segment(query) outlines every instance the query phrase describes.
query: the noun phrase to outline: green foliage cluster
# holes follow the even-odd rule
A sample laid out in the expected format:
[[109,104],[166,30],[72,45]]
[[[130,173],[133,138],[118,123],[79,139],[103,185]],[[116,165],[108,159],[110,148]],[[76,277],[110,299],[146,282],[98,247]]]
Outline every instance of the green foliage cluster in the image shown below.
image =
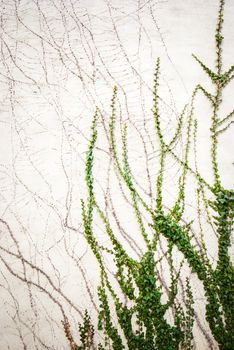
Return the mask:
[[[193,336],[194,314],[192,289],[187,278],[186,283],[185,297],[183,305],[177,300],[178,284],[184,260],[203,285],[207,302],[206,307],[206,318],[213,336],[221,350],[232,350],[234,345],[234,270],[230,257],[231,236],[234,213],[234,191],[223,188],[220,177],[217,157],[218,137],[229,127],[233,112],[223,119],[219,118],[218,114],[222,99],[223,90],[233,78],[234,65],[224,73],[222,69],[222,36],[224,0],[220,0],[220,4],[215,38],[216,42],[216,71],[211,70],[198,57],[193,55],[215,87],[215,94],[210,93],[203,86],[198,85],[193,92],[190,106],[185,106],[179,118],[175,133],[170,142],[166,142],[162,131],[160,113],[158,92],[160,75],[160,59],[157,60],[154,80],[153,103],[153,113],[156,134],[160,145],[159,172],[157,176],[155,206],[150,208],[138,191],[132,176],[128,158],[127,125],[123,126],[122,141],[122,160],[119,156],[115,136],[117,87],[114,87],[109,126],[111,150],[116,168],[122,180],[129,192],[137,223],[147,248],[140,260],[131,258],[115,235],[107,217],[98,204],[94,191],[94,182],[93,167],[95,146],[98,134],[97,123],[99,112],[97,109],[93,119],[92,131],[86,158],[86,181],[88,193],[87,200],[82,202],[82,212],[85,237],[97,261],[100,271],[100,285],[98,289],[99,305],[98,332],[104,336],[103,345],[98,345],[99,350],[109,348],[116,350],[126,349],[153,350],[170,350],[183,349],[188,350],[193,348]],[[198,198],[203,201],[210,220],[209,212],[212,211],[218,242],[218,254],[217,263],[215,267],[209,261],[204,239],[202,238],[200,249],[194,246],[191,236],[191,224],[184,224],[183,215],[185,208],[185,186],[188,173],[194,175],[198,185]],[[211,127],[211,156],[214,179],[212,186],[202,178],[197,169],[194,171],[189,165],[189,156],[192,140],[196,143],[197,121],[194,117],[194,106],[198,92],[202,92],[212,106]],[[181,166],[182,170],[178,185],[178,196],[170,212],[163,207],[163,186],[166,160],[169,155],[175,158]],[[160,235],[167,240],[168,247],[166,255],[169,266],[171,279],[166,302],[162,302],[163,290],[156,272],[159,261],[155,255]],[[77,346],[76,350],[94,349],[94,327],[86,311],[83,324],[79,326],[81,346]],[[95,236],[93,221],[94,212],[98,215],[112,244],[111,250],[100,246]],[[116,269],[116,279],[122,294],[118,295],[111,283],[106,270],[102,254],[103,248],[111,255]],[[183,160],[180,159],[172,149],[181,134],[187,110],[186,137]],[[183,260],[178,271],[174,269],[173,252],[176,249],[182,253]],[[210,202],[204,197],[205,188],[211,192],[213,198]],[[142,215],[142,207],[149,215],[148,228]],[[166,314],[170,311],[173,316],[173,322],[169,322]],[[149,238],[148,229],[154,231],[153,238]],[[113,322],[112,312],[116,314],[117,324]],[[122,302],[121,295],[129,302]]]
[[88,314],[87,310],[86,309],[84,317],[83,324],[79,324],[79,329],[80,339],[82,346],[78,346],[77,349],[78,350],[82,350],[89,349],[93,346],[94,330],[94,326],[93,326],[89,315]]

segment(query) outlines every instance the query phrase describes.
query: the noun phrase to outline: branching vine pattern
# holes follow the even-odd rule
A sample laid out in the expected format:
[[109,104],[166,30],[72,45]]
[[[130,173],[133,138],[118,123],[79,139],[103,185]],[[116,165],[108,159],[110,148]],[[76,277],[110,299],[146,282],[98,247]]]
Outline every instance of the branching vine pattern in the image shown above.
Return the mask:
[[[225,14],[225,0],[217,0],[218,13],[214,39],[215,45],[215,68],[209,68],[199,54],[192,57],[208,82],[196,84],[185,106],[178,113],[175,99],[164,68],[166,64],[170,65],[182,89],[186,88],[182,76],[171,58],[161,26],[160,11],[168,2],[158,0],[146,1],[136,0],[126,6],[125,1],[97,1],[98,6],[85,0],[0,0],[1,58],[0,83],[2,87],[0,121],[4,128],[1,132],[1,146],[9,145],[8,150],[1,152],[0,164],[1,178],[0,253],[1,332],[0,345],[2,349],[43,349],[100,350],[143,349],[147,350],[206,349],[232,350],[234,342],[234,269],[231,254],[234,211],[234,191],[226,185],[222,178],[220,144],[233,127],[234,110],[223,115],[227,89],[233,84],[234,66],[224,69],[223,57]],[[210,154],[211,177],[205,175],[199,164],[199,143],[203,126],[198,105],[208,109]],[[149,83],[152,70],[144,68],[145,56],[150,57],[150,66],[156,57],[158,45],[162,47],[163,57],[157,58],[153,80]],[[126,28],[130,31],[125,39]],[[90,119],[93,114],[90,132]],[[123,40],[128,38],[132,43]]]

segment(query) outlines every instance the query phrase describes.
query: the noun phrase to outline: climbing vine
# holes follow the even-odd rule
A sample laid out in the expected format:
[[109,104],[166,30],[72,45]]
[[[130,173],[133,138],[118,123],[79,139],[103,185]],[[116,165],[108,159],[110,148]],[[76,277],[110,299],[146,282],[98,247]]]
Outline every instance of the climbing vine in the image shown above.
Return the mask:
[[[160,80],[160,58],[157,59],[154,78],[153,101],[153,118],[160,151],[159,158],[159,171],[155,182],[156,196],[153,205],[148,204],[139,191],[131,170],[128,153],[128,124],[123,125],[121,138],[122,146],[119,150],[120,140],[116,140],[116,122],[118,115],[116,103],[118,94],[117,87],[114,86],[109,123],[109,136],[112,158],[121,181],[128,191],[138,227],[146,246],[145,250],[139,259],[131,257],[117,237],[105,212],[101,207],[95,194],[95,175],[93,167],[95,156],[95,149],[98,136],[98,120],[100,113],[97,108],[94,116],[86,159],[85,175],[87,190],[87,198],[81,204],[85,237],[98,263],[100,274],[100,284],[98,288],[99,307],[98,322],[94,325],[86,310],[83,323],[79,325],[80,345],[75,344],[68,325],[64,325],[65,333],[72,349],[136,349],[143,350],[158,349],[162,350],[193,349],[193,331],[195,319],[193,289],[188,278],[184,280],[185,290],[183,299],[178,296],[180,281],[184,279],[182,271],[186,264],[204,287],[206,302],[206,318],[213,336],[221,350],[232,350],[234,342],[234,269],[230,256],[231,238],[234,214],[234,191],[223,187],[217,155],[220,136],[228,129],[232,122],[233,112],[221,119],[219,115],[224,90],[234,77],[234,66],[223,72],[222,54],[224,11],[224,0],[220,1],[215,37],[216,47],[216,66],[214,71],[208,67],[196,55],[192,55],[210,79],[214,87],[214,94],[199,84],[193,91],[190,102],[182,111],[178,119],[178,123],[171,141],[167,142],[162,130],[159,98]],[[196,161],[196,152],[198,121],[195,117],[196,100],[198,93],[202,93],[212,108],[210,136],[211,142],[211,164],[213,172],[213,183],[208,183],[199,172],[196,162],[194,171],[189,161],[193,144]],[[201,242],[195,247],[192,226],[192,221],[186,224],[183,218],[186,205],[186,183],[188,176],[193,176],[197,185],[198,220],[201,215],[201,205],[205,206],[208,222],[213,222],[218,244],[217,249],[218,253],[216,264],[210,261],[204,238],[205,234],[201,229]],[[168,157],[174,158],[181,167],[181,174],[178,181],[178,193],[174,204],[169,208],[165,208],[163,199],[165,167]],[[169,268],[170,286],[165,293],[157,269],[161,259],[156,255],[161,236],[165,239],[167,245],[165,256]],[[99,216],[106,234],[111,243],[111,247],[105,248],[99,244],[95,234],[94,215]],[[116,286],[111,280],[105,265],[103,250],[110,255],[115,267]],[[173,147],[182,134],[184,124],[186,136],[183,158],[178,157]],[[178,268],[174,262],[176,252],[180,252],[183,257]],[[94,339],[96,331],[104,337],[96,347]],[[143,211],[147,212],[148,222],[144,218]]]

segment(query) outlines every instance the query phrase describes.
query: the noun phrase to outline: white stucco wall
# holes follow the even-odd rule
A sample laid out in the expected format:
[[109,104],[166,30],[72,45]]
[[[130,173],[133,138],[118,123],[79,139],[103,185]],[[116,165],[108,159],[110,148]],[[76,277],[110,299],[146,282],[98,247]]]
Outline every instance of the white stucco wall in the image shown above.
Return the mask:
[[[98,122],[99,132],[94,170],[96,175],[95,190],[101,206],[107,205],[112,224],[127,250],[136,257],[144,246],[136,225],[134,215],[121,192],[116,175],[110,162],[109,149],[105,129],[109,124],[110,106],[113,86],[118,85],[118,128],[125,120],[129,125],[129,154],[130,162],[141,192],[150,200],[144,192],[155,194],[155,181],[158,169],[158,145],[152,121],[152,87],[156,58],[161,57],[161,68],[160,105],[165,135],[172,135],[180,112],[185,104],[190,100],[192,91],[199,82],[212,91],[208,78],[190,54],[194,53],[210,67],[214,67],[215,53],[214,33],[216,24],[218,1],[210,0],[127,1],[51,0],[1,0],[0,121],[0,169],[1,173],[0,234],[1,259],[0,266],[0,346],[1,350],[40,349],[69,349],[61,326],[62,308],[70,320],[75,336],[77,336],[77,325],[86,307],[95,318],[98,303],[95,290],[99,277],[95,261],[83,235],[80,200],[86,196],[84,180],[84,162],[90,131],[90,124],[97,105],[102,113]],[[195,113],[198,121],[198,145],[197,154],[199,171],[211,185],[213,180],[210,164],[210,145],[209,134],[211,109],[203,97],[199,97]],[[233,189],[233,128],[231,127],[220,140],[218,157],[224,186]],[[204,317],[204,298],[201,287],[197,284],[195,295],[197,316],[199,320],[194,332],[198,350],[216,349],[216,345],[208,330]],[[234,4],[233,0],[226,0],[224,34],[224,71],[233,63],[233,33]],[[165,191],[165,205],[170,205],[175,198],[179,167],[172,158],[166,166]],[[185,220],[194,219],[196,206],[193,177],[188,179]],[[225,94],[219,116],[224,117],[233,109],[233,83]],[[207,227],[207,243],[211,257],[215,255],[215,238]],[[96,223],[97,234],[103,244],[109,244],[98,219]],[[117,213],[122,227],[131,238],[126,238],[111,215],[113,209]],[[177,150],[179,155],[185,140],[181,137]],[[144,153],[145,149],[149,157],[146,163]]]

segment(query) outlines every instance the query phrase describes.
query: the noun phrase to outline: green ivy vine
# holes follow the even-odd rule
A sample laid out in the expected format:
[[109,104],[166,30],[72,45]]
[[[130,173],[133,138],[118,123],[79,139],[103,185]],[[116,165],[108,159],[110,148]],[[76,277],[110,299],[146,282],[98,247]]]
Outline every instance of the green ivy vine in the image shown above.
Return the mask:
[[[197,56],[193,55],[214,86],[214,94],[199,84],[193,91],[190,104],[186,105],[179,117],[175,132],[170,142],[166,142],[162,131],[159,98],[160,76],[160,59],[157,59],[154,78],[153,101],[153,115],[156,135],[159,141],[160,154],[158,175],[156,181],[156,196],[154,206],[150,206],[140,194],[133,178],[129,162],[127,138],[127,125],[123,126],[121,159],[117,145],[115,128],[117,116],[116,100],[118,87],[114,87],[111,105],[111,114],[109,122],[109,131],[111,150],[116,169],[129,192],[137,224],[147,247],[140,259],[134,259],[130,256],[117,238],[105,213],[101,208],[95,195],[93,166],[95,147],[98,135],[97,121],[99,116],[98,108],[94,115],[86,160],[85,176],[87,188],[87,199],[81,203],[85,237],[97,261],[100,272],[100,284],[98,288],[99,307],[98,324],[94,326],[86,310],[83,323],[79,324],[80,346],[74,342],[69,326],[64,326],[66,336],[73,350],[103,349],[160,350],[193,349],[194,304],[192,288],[187,278],[184,302],[179,302],[178,287],[182,269],[185,262],[203,285],[206,299],[206,318],[213,336],[221,350],[233,350],[234,343],[234,269],[230,256],[231,238],[234,214],[234,191],[223,187],[220,174],[217,154],[219,137],[230,125],[233,112],[220,120],[219,113],[224,90],[234,77],[234,66],[223,72],[222,54],[224,11],[224,0],[220,0],[215,38],[216,46],[216,66],[214,70],[206,66]],[[203,233],[200,249],[194,245],[191,235],[191,223],[185,224],[183,220],[186,193],[185,188],[188,174],[195,177],[198,187],[198,216],[201,203],[204,205],[209,221],[213,220],[218,242],[218,257],[215,266],[209,261]],[[197,168],[193,170],[189,163],[192,140],[196,148],[197,128],[198,121],[194,117],[197,93],[202,93],[212,107],[211,124],[211,159],[214,181],[211,185],[202,177]],[[163,208],[163,187],[166,161],[168,156],[172,157],[180,164],[182,171],[178,184],[178,196],[170,210]],[[105,266],[102,252],[104,247],[100,246],[95,235],[94,213],[101,219],[105,232],[111,243],[111,247],[105,249],[111,256],[116,269],[116,280],[122,294],[120,296],[112,285]],[[156,251],[161,235],[167,240],[167,250],[166,255],[170,271],[170,287],[167,294],[167,300],[163,299],[163,289],[156,271],[158,263]],[[186,122],[186,139],[183,159],[179,158],[173,148],[181,133]],[[183,259],[178,270],[174,267],[173,252],[176,248],[182,254]],[[102,334],[104,341],[95,347],[94,339],[95,332]],[[146,226],[142,212],[143,208],[149,215],[150,219]],[[173,322],[168,321],[167,312],[171,312]],[[210,192],[211,200],[206,199],[205,190]],[[149,238],[149,229],[154,232],[153,238]],[[121,296],[124,296],[128,302],[123,302]],[[117,323],[113,321],[115,315]]]

